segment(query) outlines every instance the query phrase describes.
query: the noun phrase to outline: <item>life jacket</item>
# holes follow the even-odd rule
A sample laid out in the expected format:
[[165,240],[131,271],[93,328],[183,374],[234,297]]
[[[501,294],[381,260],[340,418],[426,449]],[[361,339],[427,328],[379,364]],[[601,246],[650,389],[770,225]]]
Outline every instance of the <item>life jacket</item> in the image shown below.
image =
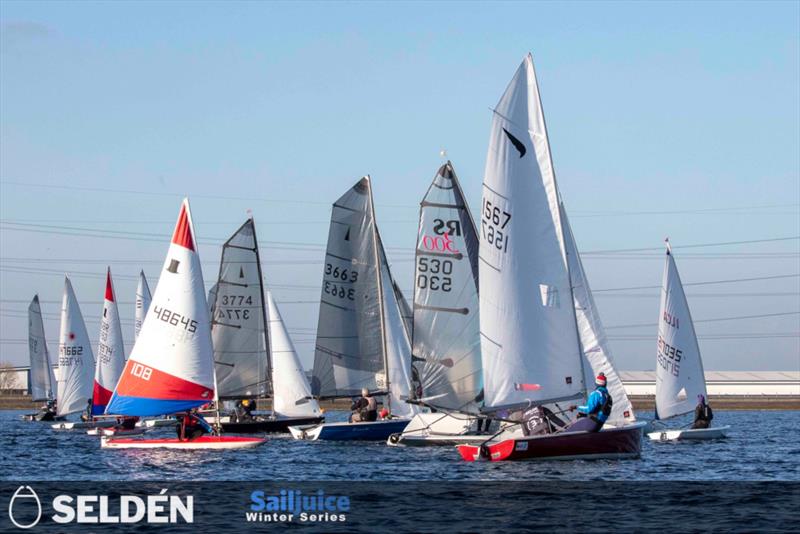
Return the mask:
[[613,400],[610,394],[605,387],[595,390],[602,395],[603,399],[602,403],[598,409],[589,415],[594,420],[600,423],[605,423],[612,412],[613,404]]
[[702,419],[706,421],[711,421],[713,418],[713,413],[709,405],[707,404],[703,404],[702,413]]
[[376,397],[368,396],[370,397],[366,397],[367,403],[367,407],[366,405],[365,410],[370,411],[376,411],[377,409],[377,402],[375,398]]

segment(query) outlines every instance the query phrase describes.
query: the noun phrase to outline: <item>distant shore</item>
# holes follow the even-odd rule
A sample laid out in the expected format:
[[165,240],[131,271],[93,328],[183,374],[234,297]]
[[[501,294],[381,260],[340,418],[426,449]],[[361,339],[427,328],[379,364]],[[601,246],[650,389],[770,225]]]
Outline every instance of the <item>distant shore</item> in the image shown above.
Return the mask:
[[[761,396],[747,395],[733,395],[715,396],[711,395],[708,402],[716,409],[721,410],[800,410],[800,396],[766,395]],[[0,395],[0,409],[7,410],[11,409],[30,410],[36,410],[43,403],[31,401],[29,397],[23,396]],[[654,410],[654,396],[631,396],[630,399],[635,410],[645,412]],[[350,406],[350,400],[346,399],[328,400],[320,402],[321,407],[327,410],[348,410]],[[271,402],[268,400],[258,401],[258,410],[271,410]]]

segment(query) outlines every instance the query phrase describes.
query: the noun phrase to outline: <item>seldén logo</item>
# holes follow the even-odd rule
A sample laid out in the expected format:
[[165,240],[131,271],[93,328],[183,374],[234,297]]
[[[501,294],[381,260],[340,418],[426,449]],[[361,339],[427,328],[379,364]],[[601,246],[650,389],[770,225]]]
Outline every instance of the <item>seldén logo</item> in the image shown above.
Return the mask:
[[[48,517],[57,524],[131,524],[143,522],[150,524],[194,523],[194,496],[167,495],[167,489],[162,489],[158,494],[141,496],[137,495],[114,495],[113,499],[106,495],[77,495],[61,494],[54,497],[50,503],[53,514]],[[20,529],[31,529],[41,522],[43,514],[42,500],[30,486],[23,485],[16,490],[9,503],[8,516],[12,523]]]
[[[29,486],[23,485],[18,488],[13,495],[9,503],[8,515],[12,523],[17,527],[21,529],[29,529],[37,525],[41,519],[42,513],[41,501],[35,491]],[[24,508],[31,508],[35,506],[37,511],[33,520],[26,516],[32,516],[29,511]],[[17,514],[15,518],[15,506]]]

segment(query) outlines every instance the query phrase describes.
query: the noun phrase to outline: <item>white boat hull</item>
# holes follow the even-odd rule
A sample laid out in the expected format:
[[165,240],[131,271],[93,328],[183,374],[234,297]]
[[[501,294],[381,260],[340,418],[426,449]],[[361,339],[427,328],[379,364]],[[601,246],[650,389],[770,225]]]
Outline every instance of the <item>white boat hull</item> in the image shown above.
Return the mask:
[[387,440],[388,446],[446,446],[469,443],[481,443],[485,441],[495,433],[480,435],[475,432],[477,419],[463,415],[452,415],[440,413],[421,413],[414,416],[402,432],[393,434]]
[[125,436],[140,435],[145,433],[146,429],[139,427],[132,429],[101,428],[95,428],[87,430],[87,435],[98,436]]
[[150,419],[137,422],[136,427],[143,426],[148,428],[152,428],[168,426],[174,426],[177,422],[177,420],[173,418],[163,418],[161,419]]
[[730,425],[720,427],[714,427],[702,429],[689,429],[667,430],[652,432],[647,434],[651,441],[663,442],[674,441],[697,440],[708,440],[725,438]]
[[53,424],[50,426],[55,430],[78,430],[100,428],[107,428],[115,426],[117,423],[116,419],[110,419],[108,420],[102,420],[87,422],[65,422]]
[[102,437],[101,448],[128,449],[171,449],[194,450],[212,450],[253,448],[263,444],[267,441],[262,438],[248,438],[233,436],[204,436],[196,439],[181,441],[176,438],[158,439],[135,439]]

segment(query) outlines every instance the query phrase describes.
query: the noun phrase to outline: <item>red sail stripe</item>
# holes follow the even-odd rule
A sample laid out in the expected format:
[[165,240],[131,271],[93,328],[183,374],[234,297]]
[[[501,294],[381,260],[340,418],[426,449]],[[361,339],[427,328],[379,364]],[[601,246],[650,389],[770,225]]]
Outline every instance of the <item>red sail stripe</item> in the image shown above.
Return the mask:
[[105,294],[105,300],[113,302],[114,298],[111,277],[110,266],[107,271],[107,280]]
[[93,405],[98,405],[103,406],[107,405],[110,401],[113,392],[103,387],[95,380],[93,391]]
[[213,389],[194,383],[134,361],[129,359],[115,392],[119,395],[164,400],[213,400],[214,393]]
[[178,220],[175,228],[171,242],[178,245],[193,251],[195,251],[194,240],[188,214],[187,204],[185,201],[182,205]]

